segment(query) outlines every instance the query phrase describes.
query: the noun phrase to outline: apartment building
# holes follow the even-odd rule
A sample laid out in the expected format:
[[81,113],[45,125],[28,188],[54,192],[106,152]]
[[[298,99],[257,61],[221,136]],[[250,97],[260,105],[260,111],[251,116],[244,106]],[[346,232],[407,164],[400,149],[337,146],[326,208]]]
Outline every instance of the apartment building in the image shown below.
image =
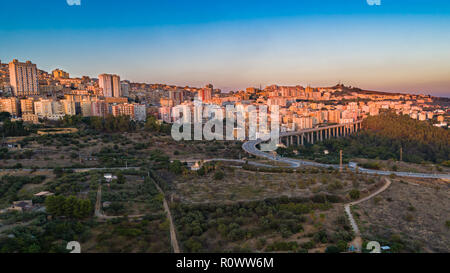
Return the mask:
[[39,95],[39,89],[38,74],[36,64],[31,63],[29,60],[24,63],[20,62],[16,58],[13,61],[9,63],[10,83],[13,91],[13,95],[17,97],[35,95]]

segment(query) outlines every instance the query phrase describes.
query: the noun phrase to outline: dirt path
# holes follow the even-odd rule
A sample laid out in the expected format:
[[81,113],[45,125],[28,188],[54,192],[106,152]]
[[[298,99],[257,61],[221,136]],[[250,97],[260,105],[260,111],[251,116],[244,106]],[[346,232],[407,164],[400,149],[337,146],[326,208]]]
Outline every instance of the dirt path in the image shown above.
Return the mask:
[[354,247],[356,252],[361,252],[362,250],[362,240],[361,236],[360,231],[354,218],[351,212],[351,206],[359,204],[372,198],[386,190],[391,184],[392,183],[389,179],[385,177],[386,182],[383,186],[373,193],[359,200],[352,202],[349,203],[344,206],[345,211],[347,215],[353,230],[355,234],[355,238],[350,244]]
[[100,218],[104,216],[103,215],[101,212],[101,183],[98,188],[97,195],[97,197],[95,207],[95,216]]
[[163,203],[164,209],[167,214],[168,219],[170,224],[170,237],[172,246],[174,253],[181,253],[180,250],[176,236],[175,228],[173,222],[173,221],[170,210],[163,191],[162,190],[155,181],[152,180],[158,190],[163,196]]

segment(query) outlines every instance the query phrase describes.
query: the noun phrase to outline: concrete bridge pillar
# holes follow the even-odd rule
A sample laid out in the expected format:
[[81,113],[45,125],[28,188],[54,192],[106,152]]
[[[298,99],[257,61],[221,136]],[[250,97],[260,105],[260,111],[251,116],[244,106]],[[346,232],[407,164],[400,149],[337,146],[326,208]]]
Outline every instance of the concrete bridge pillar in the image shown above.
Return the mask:
[[293,145],[294,144],[293,137],[294,136],[290,136],[290,144]]

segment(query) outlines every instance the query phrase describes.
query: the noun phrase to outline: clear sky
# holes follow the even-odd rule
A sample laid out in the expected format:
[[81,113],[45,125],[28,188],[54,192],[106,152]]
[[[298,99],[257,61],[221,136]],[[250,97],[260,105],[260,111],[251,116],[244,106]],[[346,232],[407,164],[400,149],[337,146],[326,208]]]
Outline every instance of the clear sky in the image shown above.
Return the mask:
[[0,60],[7,63],[14,58],[33,61],[41,69],[49,71],[60,67],[75,76],[89,75],[94,77],[101,73],[117,73],[124,79],[141,82],[199,86],[210,83],[225,90],[272,84],[326,86],[333,85],[340,81],[346,84],[374,90],[424,93],[450,97],[450,0],[381,0],[381,6],[369,6],[366,0],[250,0],[159,0],[119,1],[81,0],[81,5],[70,5],[64,0],[1,0],[0,45]]

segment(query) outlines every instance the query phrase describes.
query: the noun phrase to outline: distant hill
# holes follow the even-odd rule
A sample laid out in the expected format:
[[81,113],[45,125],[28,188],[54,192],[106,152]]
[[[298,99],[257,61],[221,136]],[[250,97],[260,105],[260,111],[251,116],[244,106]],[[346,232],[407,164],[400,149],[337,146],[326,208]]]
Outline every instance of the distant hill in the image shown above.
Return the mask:
[[346,86],[342,84],[338,84],[332,87],[333,88],[337,89],[339,88],[343,90],[343,92],[351,94],[349,93],[351,93],[355,92],[360,94],[373,95],[385,95],[389,96],[389,95],[393,96],[400,95],[407,95],[403,93],[383,92],[384,91],[365,90],[357,87]]

